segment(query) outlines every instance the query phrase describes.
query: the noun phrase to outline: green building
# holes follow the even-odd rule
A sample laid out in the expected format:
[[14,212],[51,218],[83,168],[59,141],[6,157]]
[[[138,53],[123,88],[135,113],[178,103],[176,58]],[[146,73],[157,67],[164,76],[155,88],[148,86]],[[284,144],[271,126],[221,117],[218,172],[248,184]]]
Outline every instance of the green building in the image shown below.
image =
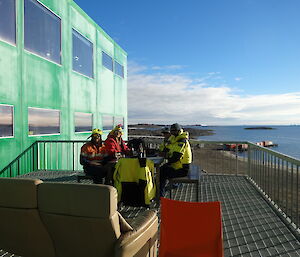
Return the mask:
[[100,128],[104,130],[104,139],[113,126],[120,123],[124,125],[125,139],[127,138],[127,53],[119,46],[72,0],[0,0],[0,161],[0,170],[16,157],[36,140],[82,140],[87,138],[92,128]]

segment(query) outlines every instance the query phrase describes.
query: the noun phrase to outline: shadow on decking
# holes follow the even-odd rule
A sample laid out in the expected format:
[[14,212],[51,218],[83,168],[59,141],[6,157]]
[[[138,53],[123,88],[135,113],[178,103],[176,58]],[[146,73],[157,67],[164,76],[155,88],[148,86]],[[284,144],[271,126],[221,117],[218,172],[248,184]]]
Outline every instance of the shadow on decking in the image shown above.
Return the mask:
[[[222,175],[203,175],[200,179],[199,187],[200,197],[200,201],[220,201],[222,206],[224,249],[225,256],[264,256],[300,256],[300,247],[299,236],[296,231],[284,223],[284,218],[278,211],[274,210],[250,181],[244,176]],[[24,177],[39,178],[45,181],[60,182],[70,183],[71,182],[76,182],[76,172],[71,172],[41,171],[24,175]],[[195,185],[183,184],[173,191],[175,200],[190,201],[196,201],[196,190]],[[120,211],[124,217],[133,218],[146,209],[142,207],[129,207],[123,206]],[[154,202],[150,207],[159,210],[158,204]],[[10,255],[2,255],[0,250],[0,256],[12,256]],[[92,183],[90,180],[85,183]]]

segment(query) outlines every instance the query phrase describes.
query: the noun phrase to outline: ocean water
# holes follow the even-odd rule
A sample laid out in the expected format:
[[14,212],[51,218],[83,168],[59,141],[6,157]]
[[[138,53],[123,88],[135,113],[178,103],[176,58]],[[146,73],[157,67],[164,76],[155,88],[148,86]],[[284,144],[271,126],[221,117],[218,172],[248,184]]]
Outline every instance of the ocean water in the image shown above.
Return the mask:
[[[271,141],[279,146],[275,147],[271,147],[270,149],[290,156],[295,158],[300,159],[300,125],[296,126],[267,126],[275,129],[269,130],[260,130],[256,129],[252,130],[247,130],[243,128],[251,127],[253,126],[210,126],[199,128],[201,129],[210,129],[214,130],[215,135],[207,136],[203,136],[199,137],[200,140],[223,141],[249,141],[254,143],[262,141]],[[200,127],[193,127],[198,128]]]

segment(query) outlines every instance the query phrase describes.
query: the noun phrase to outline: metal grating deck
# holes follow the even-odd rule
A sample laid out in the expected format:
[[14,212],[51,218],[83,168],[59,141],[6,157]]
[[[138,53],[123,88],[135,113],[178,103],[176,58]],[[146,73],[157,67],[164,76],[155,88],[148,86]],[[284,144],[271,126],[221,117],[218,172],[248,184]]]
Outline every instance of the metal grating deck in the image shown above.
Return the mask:
[[222,206],[224,241],[224,248],[225,256],[249,256],[253,257],[260,256],[264,257],[269,256],[300,256],[300,244],[278,215],[249,181],[246,177],[241,176],[219,175],[207,175],[201,177],[200,190],[200,201],[221,201]]
[[[203,175],[200,179],[200,197],[200,201],[221,201],[222,206],[224,245],[224,250],[225,256],[249,256],[253,257],[282,256],[300,256],[300,243],[289,229],[267,202],[246,177],[242,176],[222,175]],[[39,178],[46,181],[64,182],[68,183],[72,182],[76,182],[76,172],[65,172],[44,171],[23,175],[26,177]],[[196,201],[196,190],[195,185],[183,184],[173,190],[175,199],[185,201]],[[133,218],[146,209],[142,207],[138,208],[124,206],[120,210],[123,216],[129,218]],[[0,250],[0,257],[14,256]],[[150,207],[159,210],[156,203]],[[88,184],[92,181],[84,181]]]

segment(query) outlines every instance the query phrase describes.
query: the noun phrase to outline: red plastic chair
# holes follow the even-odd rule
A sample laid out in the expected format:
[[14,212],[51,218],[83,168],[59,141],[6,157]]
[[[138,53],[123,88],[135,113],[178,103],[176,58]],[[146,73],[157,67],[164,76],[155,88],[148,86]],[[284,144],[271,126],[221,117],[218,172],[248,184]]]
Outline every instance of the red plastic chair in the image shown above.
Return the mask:
[[161,198],[161,213],[160,238],[159,257],[166,257],[224,257],[223,244],[221,210],[220,202],[189,202],[177,201],[165,198]]

